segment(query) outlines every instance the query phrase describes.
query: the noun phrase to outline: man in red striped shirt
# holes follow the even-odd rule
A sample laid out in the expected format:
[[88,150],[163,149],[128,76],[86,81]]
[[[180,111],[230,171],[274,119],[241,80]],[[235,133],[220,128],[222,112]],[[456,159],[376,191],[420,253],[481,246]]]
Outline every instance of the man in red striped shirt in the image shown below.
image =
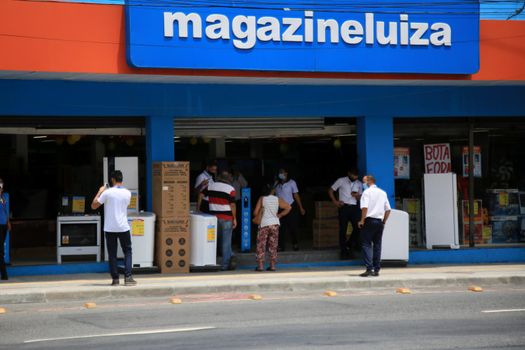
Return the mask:
[[232,184],[232,176],[230,172],[226,171],[222,171],[218,176],[216,182],[210,183],[207,188],[201,194],[209,198],[209,210],[211,215],[216,215],[218,222],[218,239],[222,248],[222,270],[235,270],[235,258],[232,252],[232,231],[237,227],[236,215],[235,190]]

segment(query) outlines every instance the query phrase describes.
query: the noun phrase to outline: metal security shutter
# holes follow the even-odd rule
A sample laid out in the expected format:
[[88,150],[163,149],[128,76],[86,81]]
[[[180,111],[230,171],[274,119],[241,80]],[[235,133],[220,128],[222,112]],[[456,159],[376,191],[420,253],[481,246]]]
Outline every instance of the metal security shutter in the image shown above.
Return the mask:
[[174,122],[175,136],[180,137],[197,137],[252,138],[272,138],[291,137],[314,136],[323,136],[343,134],[348,134],[355,131],[355,127],[346,124],[342,125],[326,125],[324,118],[176,118]]
[[20,135],[24,134],[29,135],[64,135],[68,134],[91,135],[133,135],[137,136],[144,135],[144,118],[85,117],[81,118],[71,117],[2,117],[0,120],[0,134],[5,134]]

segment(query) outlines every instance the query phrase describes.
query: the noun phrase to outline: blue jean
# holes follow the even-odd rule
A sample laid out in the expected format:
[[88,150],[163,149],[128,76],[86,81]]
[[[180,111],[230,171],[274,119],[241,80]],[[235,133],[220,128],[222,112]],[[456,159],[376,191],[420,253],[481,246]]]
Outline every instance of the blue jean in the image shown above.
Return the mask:
[[361,234],[363,257],[366,268],[369,272],[370,271],[374,270],[379,273],[380,267],[382,240],[384,225],[381,220],[377,219],[367,218],[361,230]]
[[109,259],[110,274],[113,279],[119,279],[119,274],[117,262],[117,254],[118,244],[117,240],[120,241],[121,248],[124,254],[125,264],[125,277],[130,277],[132,274],[132,247],[130,231],[124,232],[105,232],[106,236],[106,240]]
[[226,220],[218,218],[218,240],[221,244],[222,260],[222,269],[224,270],[228,269],[229,264],[232,256],[232,241],[233,221],[229,220]]

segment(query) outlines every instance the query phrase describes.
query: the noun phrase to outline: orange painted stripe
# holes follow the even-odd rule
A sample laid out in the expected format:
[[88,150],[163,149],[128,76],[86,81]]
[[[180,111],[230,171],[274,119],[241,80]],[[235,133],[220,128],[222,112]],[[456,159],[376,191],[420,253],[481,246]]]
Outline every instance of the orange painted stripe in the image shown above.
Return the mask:
[[273,72],[212,70],[136,69],[127,65],[126,58],[124,15],[124,6],[51,2],[30,2],[15,0],[1,0],[0,5],[0,70],[16,70],[25,71],[124,74],[197,75],[263,77],[295,77],[361,79],[441,79],[464,80],[525,80],[525,21],[481,21],[480,40],[481,70],[473,76],[398,74],[311,73],[291,72]]

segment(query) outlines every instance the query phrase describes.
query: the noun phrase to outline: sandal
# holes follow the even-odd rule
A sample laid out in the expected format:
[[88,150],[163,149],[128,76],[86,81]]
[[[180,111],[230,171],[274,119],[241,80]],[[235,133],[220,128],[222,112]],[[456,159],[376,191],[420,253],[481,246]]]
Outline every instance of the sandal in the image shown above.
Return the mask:
[[257,267],[256,266],[255,271],[260,272],[264,271],[263,268]]
[[267,271],[274,272],[276,271],[276,268],[274,267],[269,267],[265,270]]

